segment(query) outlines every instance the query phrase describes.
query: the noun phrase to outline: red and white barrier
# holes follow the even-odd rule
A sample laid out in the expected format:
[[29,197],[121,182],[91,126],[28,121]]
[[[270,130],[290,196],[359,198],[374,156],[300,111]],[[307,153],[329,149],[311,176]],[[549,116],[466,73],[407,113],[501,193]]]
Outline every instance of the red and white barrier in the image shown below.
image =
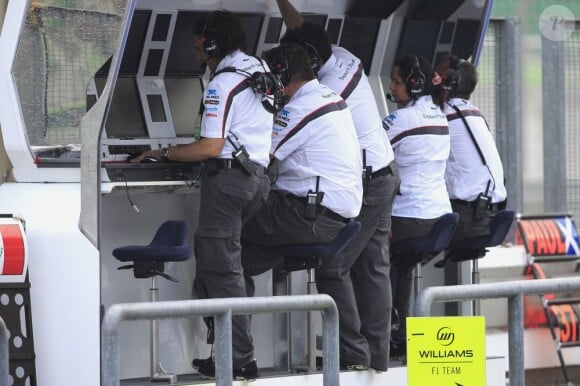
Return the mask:
[[16,218],[10,217],[0,218],[0,283],[11,283],[24,282],[26,277],[28,261],[26,238],[22,221]]

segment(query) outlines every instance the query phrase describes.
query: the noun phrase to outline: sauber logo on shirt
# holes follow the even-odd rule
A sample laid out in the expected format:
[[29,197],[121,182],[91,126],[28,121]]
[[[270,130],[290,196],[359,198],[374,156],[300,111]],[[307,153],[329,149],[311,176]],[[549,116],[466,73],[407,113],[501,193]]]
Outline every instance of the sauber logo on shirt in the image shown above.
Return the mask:
[[352,69],[355,65],[355,60],[353,59],[347,66],[345,71],[339,78],[340,80],[344,80],[351,71]]

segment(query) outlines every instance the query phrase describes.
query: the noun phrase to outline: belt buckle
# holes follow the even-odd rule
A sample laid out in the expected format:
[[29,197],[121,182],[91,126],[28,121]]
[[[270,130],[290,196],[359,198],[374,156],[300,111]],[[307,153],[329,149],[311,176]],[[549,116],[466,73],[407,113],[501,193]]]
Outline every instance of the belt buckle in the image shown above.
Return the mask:
[[223,166],[224,164],[224,169],[232,169],[232,160],[230,159],[224,159]]

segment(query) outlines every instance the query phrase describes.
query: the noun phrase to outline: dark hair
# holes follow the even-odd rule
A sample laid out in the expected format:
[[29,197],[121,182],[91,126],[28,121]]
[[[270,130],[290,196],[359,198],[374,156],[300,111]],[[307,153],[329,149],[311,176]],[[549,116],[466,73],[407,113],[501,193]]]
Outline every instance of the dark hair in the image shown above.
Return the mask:
[[322,26],[309,22],[304,22],[300,27],[293,29],[287,31],[281,39],[281,43],[295,43],[304,46],[307,44],[313,48],[309,54],[315,54],[319,56],[321,62],[320,66],[328,60],[332,53],[331,43],[326,32]]
[[193,33],[198,36],[207,41],[215,40],[217,47],[217,52],[214,56],[223,57],[239,49],[245,52],[247,41],[247,36],[240,19],[239,16],[228,11],[216,11],[202,16],[196,20],[193,26]]
[[456,56],[450,55],[443,59],[436,67],[438,71],[441,71],[443,78],[443,82],[452,85],[452,87],[448,87],[449,91],[448,98],[459,96],[468,99],[473,92],[477,84],[478,78],[476,67],[471,63]]
[[405,81],[414,75],[412,71],[416,71],[415,67],[419,62],[419,70],[424,80],[424,87],[422,95],[408,95],[415,98],[425,95],[430,95],[434,103],[442,109],[444,108],[444,104],[446,97],[446,93],[441,84],[436,81],[437,76],[434,76],[435,74],[431,65],[423,56],[410,55],[406,56],[403,56],[396,59],[392,67],[398,66],[401,78]]
[[275,74],[280,75],[283,85],[287,86],[290,81],[309,81],[315,78],[311,65],[309,56],[305,49],[300,45],[292,43],[284,43],[267,51],[263,55],[271,70]]

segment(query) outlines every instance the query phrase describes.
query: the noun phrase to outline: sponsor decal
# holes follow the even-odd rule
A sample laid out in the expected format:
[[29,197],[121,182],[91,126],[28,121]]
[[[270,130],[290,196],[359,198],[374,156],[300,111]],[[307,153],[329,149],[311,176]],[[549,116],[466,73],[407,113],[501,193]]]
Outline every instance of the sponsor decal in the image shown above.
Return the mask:
[[218,116],[217,114],[213,113],[206,113],[205,116],[208,117],[213,118],[217,118]]
[[209,105],[218,105],[221,103],[217,100],[206,99],[204,102],[204,104]]
[[533,220],[524,219],[520,220],[519,224],[518,241],[525,244],[527,251],[532,255],[538,256],[561,255],[576,255],[580,254],[579,237],[577,230],[569,217],[559,217],[561,218],[539,219]]
[[395,114],[389,114],[385,120],[387,124],[387,125],[391,126],[393,125],[396,118],[397,118]]
[[348,75],[351,71],[355,64],[355,60],[353,59],[347,66],[345,71],[339,78],[340,80],[344,80]]
[[286,126],[287,128],[287,123],[279,119],[276,119],[274,123],[274,124],[285,128]]

